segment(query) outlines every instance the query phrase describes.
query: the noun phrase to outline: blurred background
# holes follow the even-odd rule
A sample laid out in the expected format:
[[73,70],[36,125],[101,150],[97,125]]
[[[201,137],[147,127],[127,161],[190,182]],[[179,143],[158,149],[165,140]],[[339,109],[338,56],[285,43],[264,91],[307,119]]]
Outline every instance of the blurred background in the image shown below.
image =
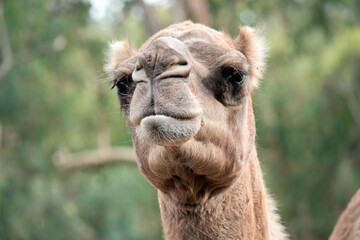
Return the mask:
[[[173,0],[0,0],[0,240],[31,239],[94,239],[119,240],[162,239],[161,223],[156,191],[139,172],[130,154],[118,157],[118,146],[128,147],[132,145],[128,128],[120,112],[115,89],[111,91],[110,86],[103,72],[104,53],[110,40],[128,38],[134,48],[138,48],[154,32],[173,23],[189,19],[203,23],[236,36],[239,25],[261,26],[270,46],[267,71],[260,87],[253,97],[256,117],[258,151],[267,185],[278,203],[279,211],[292,239],[328,239],[339,215],[360,185],[360,2],[356,0],[273,0],[267,1]],[[112,156],[104,158],[103,150]],[[88,159],[94,162],[86,165]]]

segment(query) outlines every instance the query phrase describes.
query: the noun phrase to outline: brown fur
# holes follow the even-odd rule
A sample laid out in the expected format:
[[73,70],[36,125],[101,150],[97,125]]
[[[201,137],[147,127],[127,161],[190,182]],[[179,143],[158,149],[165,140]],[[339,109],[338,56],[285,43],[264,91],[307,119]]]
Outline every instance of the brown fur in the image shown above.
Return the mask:
[[179,24],[170,26],[151,37],[139,50],[138,54],[130,48],[129,44],[124,44],[122,49],[113,49],[106,70],[111,77],[114,84],[118,86],[122,110],[130,125],[139,168],[150,183],[159,190],[159,200],[166,239],[287,239],[286,235],[275,212],[275,207],[265,188],[255,146],[255,122],[252,108],[251,91],[257,84],[257,79],[263,77],[265,48],[261,39],[255,31],[249,27],[241,28],[238,36],[234,41],[226,34],[189,21]]
[[337,222],[337,223],[329,239],[330,240],[356,240],[360,239],[360,188],[355,195],[353,197],[347,207],[341,215]]

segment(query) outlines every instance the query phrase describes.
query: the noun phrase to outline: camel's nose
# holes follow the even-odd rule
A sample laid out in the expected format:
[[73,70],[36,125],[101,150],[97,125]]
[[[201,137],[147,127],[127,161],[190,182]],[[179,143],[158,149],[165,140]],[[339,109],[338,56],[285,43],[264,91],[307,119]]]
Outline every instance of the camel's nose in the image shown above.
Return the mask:
[[187,56],[188,52],[186,47],[183,43],[176,39],[171,37],[164,37],[157,39],[152,43],[150,45],[146,51],[140,56],[136,65],[136,68],[133,74],[133,81],[145,81],[144,77],[148,78],[148,80],[161,79],[172,77],[180,77],[184,78],[188,76],[190,69]]

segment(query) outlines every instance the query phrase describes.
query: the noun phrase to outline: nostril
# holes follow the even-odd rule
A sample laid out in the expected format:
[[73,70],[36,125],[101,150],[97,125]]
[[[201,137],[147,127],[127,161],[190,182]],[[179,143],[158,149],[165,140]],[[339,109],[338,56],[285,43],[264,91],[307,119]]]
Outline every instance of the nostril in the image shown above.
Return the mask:
[[188,62],[184,60],[179,62],[178,61],[177,65],[181,65],[184,66],[188,64]]
[[169,62],[167,67],[178,66],[184,66],[188,65],[188,62],[186,58],[177,56],[173,56],[173,57],[169,59]]
[[175,61],[166,68],[166,70],[159,74],[160,75],[155,77],[159,80],[160,80],[168,78],[186,78],[189,76],[190,70],[191,69],[190,65],[187,60],[182,59],[178,59],[180,60]]
[[135,67],[135,71],[139,71],[143,69],[143,64],[142,64],[138,61],[137,63],[136,61]]
[[135,83],[140,83],[147,82],[147,76],[145,72],[144,67],[140,64],[136,64],[135,69],[132,74],[132,78]]

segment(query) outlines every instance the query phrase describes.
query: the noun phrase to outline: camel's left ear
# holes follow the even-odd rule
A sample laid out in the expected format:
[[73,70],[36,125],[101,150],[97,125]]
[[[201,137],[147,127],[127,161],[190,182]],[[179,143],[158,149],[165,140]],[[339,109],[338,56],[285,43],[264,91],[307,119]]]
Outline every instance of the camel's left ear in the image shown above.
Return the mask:
[[241,27],[238,36],[234,40],[234,44],[236,49],[244,54],[250,64],[250,74],[253,87],[257,88],[259,84],[259,79],[261,79],[265,70],[266,66],[265,61],[267,53],[266,53],[268,48],[264,39],[258,32],[256,29],[246,26],[245,27]]
[[132,49],[128,41],[124,40],[125,41],[116,41],[109,44],[109,50],[108,48],[106,63],[104,67],[105,72],[112,78],[112,76],[115,72],[118,65],[123,61],[135,55],[136,51]]

